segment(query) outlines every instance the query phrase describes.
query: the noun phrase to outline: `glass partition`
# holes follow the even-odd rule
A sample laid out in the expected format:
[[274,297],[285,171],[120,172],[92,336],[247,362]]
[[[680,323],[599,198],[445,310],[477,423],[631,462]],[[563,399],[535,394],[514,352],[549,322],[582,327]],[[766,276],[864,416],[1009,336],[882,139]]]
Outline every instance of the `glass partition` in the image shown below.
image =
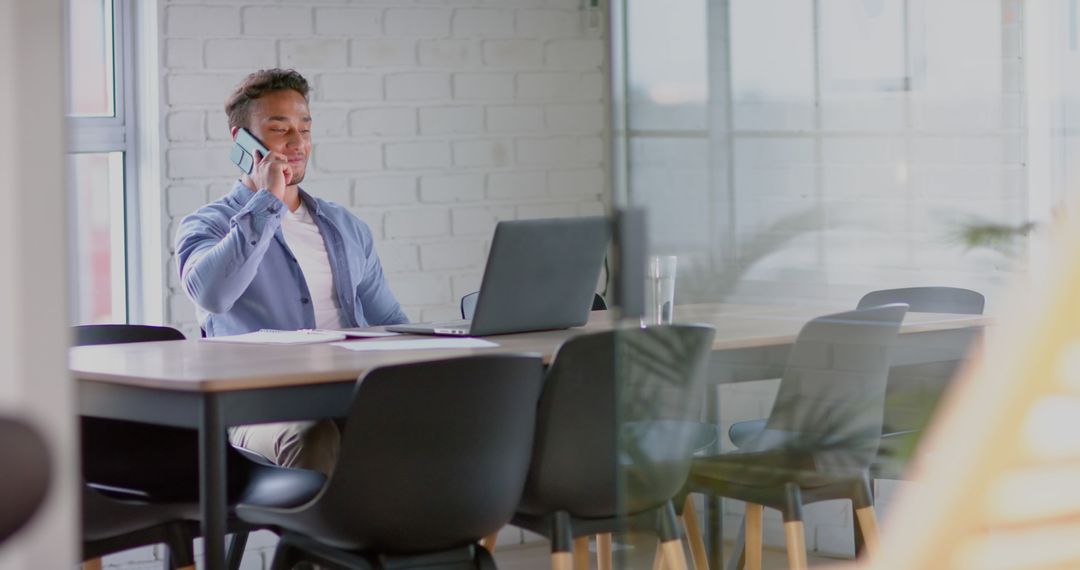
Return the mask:
[[[1028,278],[1029,261],[1075,191],[1076,73],[1078,11],[1075,0],[1057,0],[1034,7],[1018,0],[932,2],[928,0],[680,0],[620,2],[613,9],[613,156],[616,207],[644,209],[647,250],[640,260],[646,276],[646,317],[628,320],[616,354],[620,493],[628,522],[642,489],[624,469],[643,438],[627,426],[643,416],[662,421],[672,402],[634,384],[633,336],[664,323],[667,302],[673,324],[707,324],[716,331],[700,381],[682,369],[685,430],[651,432],[676,456],[693,440],[686,483],[670,500],[677,515],[692,508],[695,519],[679,523],[701,528],[703,553],[684,545],[686,556],[711,556],[714,569],[723,556],[755,555],[758,544],[783,549],[797,539],[811,561],[876,548],[876,519],[888,516],[890,502],[906,481],[908,462],[972,347],[1003,304],[1010,283]],[[624,555],[651,564],[656,536],[623,539]],[[678,370],[657,356],[652,363],[673,373]],[[707,479],[725,481],[705,492]]]

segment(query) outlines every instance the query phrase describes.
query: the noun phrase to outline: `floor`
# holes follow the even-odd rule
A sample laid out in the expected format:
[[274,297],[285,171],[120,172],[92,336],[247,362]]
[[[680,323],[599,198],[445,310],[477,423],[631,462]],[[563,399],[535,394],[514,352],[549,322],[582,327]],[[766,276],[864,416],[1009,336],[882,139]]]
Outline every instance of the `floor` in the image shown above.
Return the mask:
[[[533,542],[519,545],[500,547],[495,552],[496,564],[500,570],[546,570],[551,567],[549,545],[545,542]],[[615,567],[620,568],[649,570],[653,567],[655,538],[648,540],[646,536],[639,539],[616,541],[615,552]],[[782,550],[766,548],[764,552],[763,561],[763,570],[779,570],[788,568],[786,553]],[[810,567],[837,566],[843,567],[845,561],[836,559],[810,555],[808,559]],[[596,569],[595,542],[590,546],[594,550],[590,558],[590,568]]]

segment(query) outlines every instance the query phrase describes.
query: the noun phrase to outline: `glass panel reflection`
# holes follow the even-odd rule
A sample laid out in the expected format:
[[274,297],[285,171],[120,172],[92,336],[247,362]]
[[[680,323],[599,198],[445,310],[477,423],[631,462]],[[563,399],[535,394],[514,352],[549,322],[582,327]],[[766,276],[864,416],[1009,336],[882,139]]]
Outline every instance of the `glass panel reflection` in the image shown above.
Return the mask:
[[73,247],[72,282],[77,287],[76,312],[76,324],[111,323],[126,323],[125,249],[123,220],[124,204],[123,152],[68,154],[68,170],[74,192],[72,240]]
[[113,6],[111,0],[85,1],[68,1],[68,56],[67,61],[69,77],[68,92],[68,115],[80,117],[110,117],[115,115],[114,98]]
[[[613,178],[626,185],[614,194],[647,212],[649,256],[676,256],[674,323],[712,323],[718,331],[697,410],[718,438],[699,454],[690,478],[693,500],[676,507],[696,510],[713,568],[719,565],[721,535],[741,552],[740,530],[746,542],[784,547],[780,527],[797,519],[806,527],[787,535],[807,549],[849,556],[874,541],[872,513],[849,514],[850,502],[829,516],[800,506],[816,500],[803,480],[837,478],[857,510],[871,505],[870,480],[904,479],[912,452],[981,331],[984,302],[991,315],[1007,281],[1024,270],[1029,233],[1059,200],[1070,171],[1070,130],[1060,123],[1071,107],[1053,102],[1069,79],[1028,76],[1033,40],[1025,35],[1025,14],[1019,1],[934,3],[923,0],[731,0],[667,4],[672,14],[652,15],[649,3],[625,2],[626,107],[628,127],[614,147],[626,146],[625,169]],[[895,301],[909,306],[894,347],[864,323],[856,333],[841,333],[865,310]],[[1053,19],[1056,34],[1040,45],[1067,69],[1072,19]],[[1047,134],[1059,142],[1029,138],[1033,99],[1051,100]],[[674,100],[655,96],[685,68],[701,95]],[[624,394],[619,401],[625,412],[658,404],[655,397]],[[730,486],[760,487],[736,501],[718,502]],[[979,297],[977,311],[953,297],[962,290]],[[891,319],[879,328],[895,336],[901,321]],[[764,493],[765,484],[777,483],[781,495]],[[746,502],[772,507],[763,516]],[[942,323],[942,330],[927,331],[928,322]],[[911,288],[936,296],[928,302]],[[885,353],[899,359],[886,366]]]

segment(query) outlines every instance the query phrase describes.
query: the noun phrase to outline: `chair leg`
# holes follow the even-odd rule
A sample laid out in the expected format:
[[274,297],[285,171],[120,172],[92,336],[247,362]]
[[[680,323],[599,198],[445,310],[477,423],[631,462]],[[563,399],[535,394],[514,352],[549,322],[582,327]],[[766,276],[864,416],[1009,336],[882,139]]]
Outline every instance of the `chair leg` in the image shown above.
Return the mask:
[[481,548],[476,550],[475,558],[476,560],[476,570],[497,570],[497,566],[491,553],[485,549]]
[[664,555],[663,547],[662,546],[663,542],[658,542],[654,557],[654,561],[653,563],[652,570],[665,570]]
[[613,570],[612,533],[601,533],[596,535],[597,551],[597,566],[598,570]]
[[290,570],[300,561],[296,554],[295,549],[282,541],[278,545],[275,551],[271,564],[271,570]]
[[687,565],[682,540],[678,538],[661,543],[661,548],[663,555],[664,565],[667,570],[687,570]]
[[94,558],[96,559],[87,560],[82,563],[82,570],[102,570],[102,558]]
[[807,556],[806,549],[804,525],[801,520],[784,522],[784,525],[789,565],[790,570],[805,570],[807,567]]
[[481,546],[485,549],[490,553],[494,553],[496,546],[498,531],[496,531],[482,538],[480,542]]
[[877,556],[880,548],[879,535],[875,512],[873,506],[869,506],[856,509],[857,524],[863,536],[868,554],[872,557]]
[[654,567],[658,570],[686,570],[686,561],[682,543],[682,537],[673,501],[669,500],[655,511],[656,519],[655,531],[660,539],[660,543],[654,563]]
[[571,552],[553,552],[551,557],[552,561],[552,570],[573,570],[573,564]]
[[237,532],[233,534],[228,548],[226,566],[230,570],[239,570],[241,565],[247,542],[249,536],[247,532]]
[[195,569],[195,559],[193,542],[195,537],[192,531],[187,525],[179,524],[173,524],[166,527],[164,540],[165,548],[165,556],[170,568],[185,569]]
[[695,570],[709,570],[708,559],[700,526],[700,524],[693,501],[692,495],[687,495],[683,510],[682,518],[688,541],[690,546],[693,564]]
[[857,506],[854,500],[852,502],[851,511],[852,519],[855,554],[856,558],[859,558],[864,553],[866,546],[864,535],[860,526],[858,523]]
[[572,547],[573,542],[570,516],[565,510],[554,513],[551,519],[552,528],[551,535],[551,547],[552,551],[551,558],[552,570],[573,570]]
[[574,570],[589,570],[589,564],[590,554],[589,547],[590,541],[587,535],[574,539],[572,556],[573,560]]
[[746,503],[745,508],[745,570],[761,570],[762,566],[762,531],[763,505],[752,503]]

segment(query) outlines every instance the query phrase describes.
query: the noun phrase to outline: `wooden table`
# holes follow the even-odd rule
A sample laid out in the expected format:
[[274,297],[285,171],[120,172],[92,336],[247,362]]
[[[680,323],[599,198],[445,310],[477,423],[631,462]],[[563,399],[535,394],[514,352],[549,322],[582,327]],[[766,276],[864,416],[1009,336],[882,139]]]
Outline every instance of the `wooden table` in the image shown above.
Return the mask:
[[[200,508],[207,569],[224,568],[227,507],[225,489],[226,427],[244,424],[347,416],[355,379],[368,370],[381,366],[492,352],[538,352],[549,362],[557,347],[571,336],[614,327],[610,313],[596,311],[585,328],[489,337],[499,348],[373,352],[356,352],[326,344],[282,346],[248,345],[197,340],[76,347],[70,351],[70,369],[78,385],[78,402],[80,414],[196,429],[200,444]],[[676,321],[709,323],[717,328],[711,377],[717,384],[778,376],[787,350],[802,325],[811,318],[831,311],[827,308],[793,308],[712,304],[676,306]],[[976,315],[908,314],[901,332],[905,349],[912,362],[935,358],[942,343],[959,331],[974,331],[990,320]],[[714,528],[719,528],[719,515],[714,506],[709,516]],[[709,411],[715,422],[719,417],[718,406],[712,405]],[[711,548],[719,558],[718,543]],[[376,344],[380,339],[357,341]]]

